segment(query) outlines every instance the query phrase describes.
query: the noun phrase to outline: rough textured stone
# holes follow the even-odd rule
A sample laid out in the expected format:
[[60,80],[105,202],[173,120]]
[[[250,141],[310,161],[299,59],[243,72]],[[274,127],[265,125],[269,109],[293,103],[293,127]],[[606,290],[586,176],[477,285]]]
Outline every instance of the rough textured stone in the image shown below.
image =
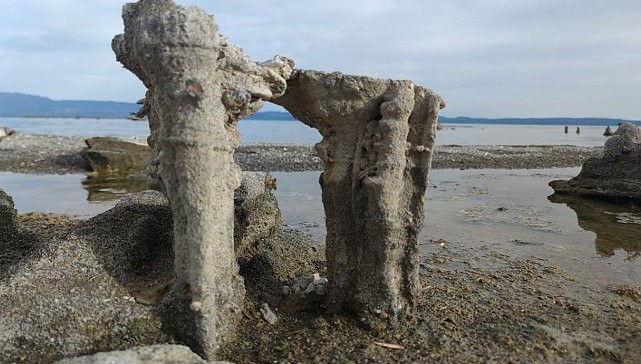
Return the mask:
[[179,345],[153,345],[149,346],[138,347],[127,350],[96,353],[98,354],[60,360],[55,364],[107,364],[118,363],[141,364],[191,364],[226,363],[224,362],[209,362],[204,360],[194,353],[188,347]]
[[124,7],[125,34],[116,36],[111,45],[119,61],[140,78],[148,89],[143,107],[137,116],[148,116],[151,134],[147,142],[155,150],[147,168],[150,186],[165,193],[171,202],[174,221],[177,285],[173,291],[175,299],[183,300],[193,313],[195,324],[193,330],[181,324],[196,343],[207,357],[212,357],[222,342],[232,339],[244,292],[234,255],[233,235],[234,191],[240,182],[240,171],[233,161],[233,152],[240,140],[234,125],[239,119],[256,111],[262,106],[262,99],[280,95],[285,91],[287,78],[292,70],[293,62],[280,56],[261,64],[254,63],[237,47],[230,44],[220,35],[212,17],[194,7],[182,8],[167,0],[142,0]]
[[295,70],[289,81],[286,93],[273,101],[284,107],[302,122],[319,130],[324,139],[315,146],[325,168],[320,178],[327,228],[326,250],[329,281],[329,303],[331,309],[348,308],[374,327],[385,327],[387,320],[394,325],[401,316],[411,313],[415,297],[419,290],[417,237],[424,218],[423,198],[427,184],[436,131],[438,110],[444,106],[442,99],[430,90],[415,85],[409,81],[398,81],[303,70]]
[[[225,108],[225,127],[236,147],[240,138],[235,127],[239,120],[257,112],[263,106],[263,100],[270,100],[283,94],[287,86],[287,80],[291,75],[294,63],[291,59],[280,56],[275,56],[271,59],[263,62],[255,62],[246,55],[241,48],[231,43],[223,36],[218,34],[219,53],[216,66],[212,63],[211,68],[217,70],[216,75],[221,87],[221,100]],[[157,140],[159,139],[160,123],[157,111],[153,104],[154,100],[152,91],[148,89],[142,108],[136,115],[140,117],[147,116],[150,129],[148,143],[154,150],[153,156],[147,167],[150,187],[164,191],[159,171],[161,147]],[[140,73],[139,67],[135,61],[130,58],[126,52],[121,51],[121,38],[115,37],[113,47],[120,61],[136,74]]]
[[15,134],[15,131],[9,128],[5,127],[0,127],[0,141],[5,138],[7,137]]
[[270,174],[255,172],[244,172],[242,177],[241,186],[235,191],[234,200],[235,211],[234,234],[236,253],[237,256],[243,255],[244,251],[248,245],[270,236],[276,232],[280,227],[282,223],[282,218],[277,200],[271,191],[275,186],[275,179]]
[[17,212],[14,206],[14,203],[12,197],[5,193],[4,190],[0,189],[0,234],[3,235],[14,233],[17,229],[17,222],[16,218]]
[[117,36],[111,44],[118,59],[141,79],[150,91],[152,114],[149,121],[158,125],[155,143],[159,156],[157,162],[160,181],[171,205],[174,223],[174,246],[176,282],[169,297],[184,308],[174,327],[185,330],[183,340],[190,342],[196,351],[208,358],[212,358],[223,343],[233,339],[244,295],[244,289],[235,258],[233,237],[234,207],[233,202],[234,190],[240,185],[240,170],[233,161],[233,151],[238,142],[233,125],[226,125],[226,110],[222,100],[222,88],[218,69],[221,47],[218,29],[212,17],[194,7],[182,8],[167,0],[143,0],[137,3],[124,5],[123,14],[126,34]]
[[152,155],[152,149],[147,145],[111,137],[97,137],[84,140],[88,147],[82,151],[82,154],[89,162],[93,171],[101,173],[106,173],[136,171],[144,169]]
[[569,194],[615,200],[641,200],[641,132],[637,126],[626,122],[620,126],[611,138],[607,140],[604,146],[604,153],[602,158],[590,158],[585,162],[579,175],[567,181],[563,180],[550,181],[549,185],[558,193]]

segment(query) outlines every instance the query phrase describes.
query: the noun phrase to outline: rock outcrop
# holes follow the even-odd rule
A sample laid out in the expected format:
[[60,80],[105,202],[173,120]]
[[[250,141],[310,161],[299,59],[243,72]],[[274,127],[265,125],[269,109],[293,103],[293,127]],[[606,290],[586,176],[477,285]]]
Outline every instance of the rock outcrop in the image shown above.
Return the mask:
[[[167,0],[142,0],[137,3],[124,5],[123,14],[125,33],[114,38],[112,47],[119,61],[140,78],[148,90],[141,114],[147,113],[151,132],[148,142],[154,149],[154,156],[148,165],[151,186],[164,192],[170,200],[174,222],[174,248],[177,283],[168,296],[183,303],[184,309],[176,319],[181,322],[176,326],[185,328],[185,340],[193,342],[197,352],[212,359],[222,343],[233,339],[235,326],[240,314],[244,291],[234,252],[234,190],[240,185],[241,173],[233,159],[233,153],[240,140],[234,125],[239,119],[256,111],[261,107],[262,99],[280,95],[285,91],[287,78],[294,64],[282,56],[261,64],[251,61],[239,48],[229,44],[219,33],[213,18],[195,7],[182,8]],[[184,324],[193,320],[193,325]]]
[[251,244],[272,235],[281,227],[282,221],[281,213],[275,195],[271,192],[275,187],[275,179],[269,174],[257,172],[244,172],[243,175],[241,185],[235,192],[234,199],[235,218],[234,223],[234,230],[235,250],[237,256],[242,256],[246,248]]
[[5,193],[4,190],[0,189],[0,235],[6,235],[15,233],[17,229],[17,214],[12,197]]
[[233,193],[240,183],[240,170],[233,161],[233,152],[237,138],[228,131],[218,67],[221,46],[217,27],[212,17],[194,7],[184,8],[163,0],[143,0],[137,3],[124,5],[123,14],[125,34],[114,38],[113,47],[119,60],[145,83],[152,95],[150,122],[157,123],[156,147],[159,151],[158,173],[164,191],[169,199],[174,221],[174,246],[176,282],[170,296],[177,304],[185,306],[175,328],[186,328],[183,340],[192,342],[196,351],[208,358],[213,358],[221,345],[233,338],[244,295],[244,289],[235,258],[233,236]]
[[88,147],[81,152],[82,156],[88,160],[91,166],[92,171],[100,173],[115,173],[144,170],[152,154],[152,150],[147,145],[143,144],[111,137],[95,137],[84,140]]
[[569,194],[613,200],[636,200],[641,201],[641,132],[637,126],[629,123],[623,123],[605,143],[603,157],[599,158],[590,158],[585,162],[579,175],[567,181],[563,180],[550,181],[549,185],[558,193]]
[[374,78],[304,70],[296,70],[289,80],[286,93],[272,102],[284,107],[302,122],[319,130],[324,139],[315,146],[325,168],[320,178],[327,228],[326,253],[329,283],[329,308],[335,310],[346,308],[354,312],[373,327],[386,327],[411,311],[420,286],[418,278],[418,252],[417,237],[424,218],[423,202],[434,145],[438,110],[444,107],[444,101],[433,92],[407,81],[382,80]]
[[9,128],[5,127],[0,127],[0,141],[5,138],[7,137],[15,134],[15,131]]

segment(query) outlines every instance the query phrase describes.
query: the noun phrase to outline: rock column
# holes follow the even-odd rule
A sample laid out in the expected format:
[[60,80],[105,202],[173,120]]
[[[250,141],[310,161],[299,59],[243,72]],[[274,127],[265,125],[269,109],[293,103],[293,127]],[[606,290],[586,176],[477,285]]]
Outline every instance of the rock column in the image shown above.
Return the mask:
[[233,160],[233,152],[238,140],[234,133],[226,128],[226,112],[222,100],[222,88],[218,73],[218,60],[221,48],[217,27],[212,17],[194,7],[182,8],[167,0],[143,0],[137,3],[124,5],[123,14],[126,34],[115,37],[112,45],[119,61],[138,76],[150,90],[151,108],[159,125],[156,142],[161,151],[157,163],[162,186],[170,201],[174,222],[174,243],[176,283],[173,292],[193,315],[193,323],[184,325],[188,330],[184,334],[195,342],[196,350],[208,358],[213,358],[220,345],[233,337],[245,292],[235,259],[233,234],[234,190],[240,185],[240,171]]
[[320,178],[327,228],[326,250],[329,280],[329,307],[335,310],[346,308],[352,311],[373,328],[396,324],[401,317],[411,314],[419,288],[417,238],[424,219],[423,198],[427,184],[435,138],[438,110],[444,106],[442,99],[430,90],[415,85],[409,81],[396,81],[303,70],[296,70],[289,80],[286,93],[273,101],[284,107],[302,122],[319,130],[324,139],[315,148],[326,166]]

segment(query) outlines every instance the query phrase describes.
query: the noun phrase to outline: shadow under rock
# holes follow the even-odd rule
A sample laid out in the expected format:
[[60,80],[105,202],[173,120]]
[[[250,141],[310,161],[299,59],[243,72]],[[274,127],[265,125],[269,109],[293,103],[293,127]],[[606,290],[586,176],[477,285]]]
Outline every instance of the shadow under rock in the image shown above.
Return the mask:
[[16,273],[20,266],[29,260],[37,257],[44,246],[43,240],[35,234],[20,228],[16,230],[8,230],[0,229],[0,281],[6,280]]
[[173,223],[170,208],[166,200],[160,193],[149,191],[130,198],[125,197],[113,208],[86,221],[77,231],[88,243],[98,260],[109,274],[121,284],[137,302],[152,305],[161,301],[166,286],[173,279],[173,262],[174,258],[172,245]]

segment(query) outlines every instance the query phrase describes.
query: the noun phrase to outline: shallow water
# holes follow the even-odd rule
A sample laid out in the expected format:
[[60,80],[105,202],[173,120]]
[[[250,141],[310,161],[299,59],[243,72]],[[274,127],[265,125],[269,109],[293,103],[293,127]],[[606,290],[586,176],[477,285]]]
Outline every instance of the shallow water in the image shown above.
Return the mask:
[[[424,250],[434,251],[443,240],[448,244],[462,244],[468,247],[481,249],[487,246],[511,256],[526,258],[533,256],[547,260],[585,278],[585,284],[636,283],[641,279],[641,209],[638,205],[620,205],[556,195],[546,184],[553,179],[566,179],[578,174],[579,168],[532,170],[431,170],[430,183],[427,193],[425,226],[419,237]],[[123,194],[147,189],[144,178],[113,177],[105,179],[76,174],[64,175],[39,175],[2,172],[0,176],[0,186],[13,196],[18,212],[42,211],[75,215],[86,218],[111,208]],[[278,172],[272,174],[278,180],[276,193],[286,225],[309,233],[319,245],[323,245],[325,233],[323,209],[318,181],[319,172]]]
[[[583,279],[584,284],[605,285],[615,283],[637,283],[641,278],[641,210],[637,205],[618,205],[609,203],[554,195],[547,183],[555,179],[567,179],[579,173],[579,168],[537,170],[435,170],[430,172],[430,182],[426,199],[426,217],[424,227],[419,238],[424,250],[432,250],[441,242],[448,244],[462,244],[468,247],[481,249],[487,245],[508,255],[524,258],[538,257],[570,270]],[[295,173],[273,173],[278,180],[277,195],[286,223],[313,236],[319,242],[324,241],[324,217],[317,172],[299,172]]]
[[143,191],[147,189],[145,178],[119,177],[97,178],[83,174],[67,174],[63,175],[51,174],[27,174],[7,172],[0,172],[0,187],[13,198],[15,206],[19,213],[34,212],[42,212],[64,214],[87,218],[105,211],[114,206],[117,200],[126,193]]
[[[442,145],[559,145],[602,146],[606,138],[602,134],[605,128],[600,126],[581,126],[581,134],[576,134],[574,127],[570,128],[570,133],[564,134],[562,125],[532,125],[444,124],[444,128],[437,133],[437,144]],[[22,118],[0,117],[0,126],[7,126],[23,133],[75,136],[109,136],[146,138],[149,132],[147,122],[122,119],[52,118]],[[315,144],[322,138],[316,130],[296,121],[256,120],[241,120],[238,125],[242,142],[259,142],[305,144]]]

